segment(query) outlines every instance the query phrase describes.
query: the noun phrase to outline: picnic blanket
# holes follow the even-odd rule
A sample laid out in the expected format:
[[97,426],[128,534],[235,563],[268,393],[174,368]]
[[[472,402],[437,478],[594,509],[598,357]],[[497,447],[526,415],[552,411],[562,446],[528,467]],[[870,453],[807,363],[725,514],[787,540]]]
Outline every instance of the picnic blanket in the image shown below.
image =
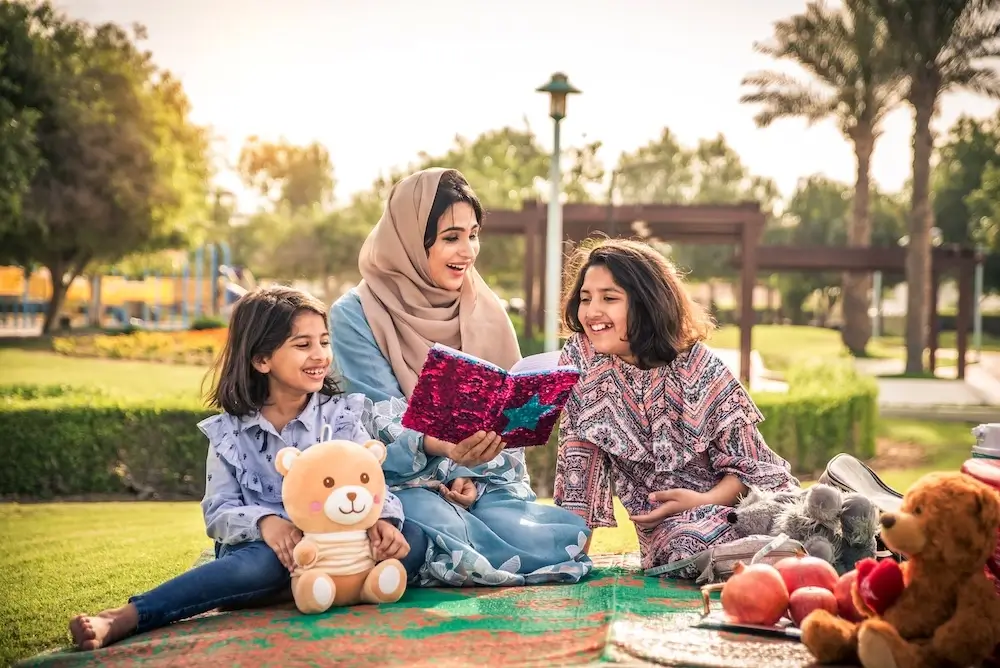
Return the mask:
[[693,584],[642,576],[636,555],[597,556],[595,572],[581,583],[514,588],[410,589],[397,604],[346,608],[315,616],[300,615],[291,604],[261,609],[209,614],[137,636],[106,649],[87,653],[61,650],[24,661],[18,665],[39,668],[170,666],[331,666],[364,668],[378,666],[592,666],[600,663],[729,668],[800,668],[813,665],[804,647],[797,642],[715,632],[691,627],[700,619],[701,593]]

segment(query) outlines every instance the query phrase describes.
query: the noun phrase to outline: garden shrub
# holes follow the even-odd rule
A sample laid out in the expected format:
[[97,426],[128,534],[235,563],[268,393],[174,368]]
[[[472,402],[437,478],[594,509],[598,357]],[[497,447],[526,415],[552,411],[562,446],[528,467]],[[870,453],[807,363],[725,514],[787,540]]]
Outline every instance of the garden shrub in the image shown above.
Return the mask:
[[201,407],[196,399],[161,399],[154,401],[130,401],[96,396],[83,390],[34,399],[7,398],[0,402],[0,427],[5,435],[6,465],[0,469],[0,495],[8,497],[50,498],[70,495],[131,493],[141,497],[164,496],[199,496],[203,493],[207,441],[194,425],[212,412]]
[[[200,497],[203,492],[207,441],[194,425],[212,412],[194,398],[146,400],[120,399],[81,388],[17,386],[0,387],[0,433],[5,434],[5,466],[0,469],[0,495],[7,497],[49,498],[70,495],[127,493],[141,495]],[[759,427],[769,446],[788,460],[797,474],[808,477],[819,471],[834,454],[845,451],[865,460],[873,456],[877,415],[877,388],[873,379],[857,375],[848,361],[798,366],[788,371],[789,393],[753,393],[753,397],[767,419]],[[558,435],[554,434],[547,445],[525,450],[533,487],[540,496],[551,496]]]
[[227,327],[227,323],[225,319],[217,316],[200,316],[193,321],[189,328],[190,330],[195,331],[219,329],[223,329]]
[[53,348],[56,352],[70,356],[153,361],[185,364],[210,365],[225,343],[227,329],[209,329],[166,332],[138,331],[125,335],[114,335],[102,334],[62,337],[54,337]]

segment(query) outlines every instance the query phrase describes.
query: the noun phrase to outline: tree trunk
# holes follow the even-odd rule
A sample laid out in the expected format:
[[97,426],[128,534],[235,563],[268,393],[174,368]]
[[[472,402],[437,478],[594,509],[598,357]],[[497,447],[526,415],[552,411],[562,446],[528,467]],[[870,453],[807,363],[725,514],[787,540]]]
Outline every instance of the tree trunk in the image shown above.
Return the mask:
[[102,302],[102,288],[103,278],[101,274],[97,273],[91,277],[91,300],[88,311],[88,326],[97,329],[101,328],[101,317],[100,317]]
[[[843,274],[842,283],[842,310],[844,322],[842,333],[842,340],[853,356],[860,357],[865,355],[866,347],[871,335],[871,323],[868,313],[871,277],[868,272],[852,272]],[[870,217],[870,163],[874,145],[874,138],[871,128],[863,128],[855,133],[854,141],[857,163],[857,169],[851,223],[848,229],[847,241],[849,247],[869,247],[871,243],[872,228]]]
[[906,373],[915,374],[923,372],[923,351],[927,341],[927,328],[929,309],[935,307],[931,302],[931,255],[930,232],[932,225],[932,214],[929,201],[930,162],[933,145],[930,123],[933,116],[937,93],[936,87],[927,87],[933,89],[920,92],[913,97],[914,121],[912,178],[913,182],[908,243],[905,267],[907,288],[906,339]]
[[69,266],[60,262],[45,264],[49,272],[52,291],[42,329],[42,335],[51,334],[54,330],[62,307],[69,288],[74,280],[81,274],[89,262],[89,258],[69,263]]
[[43,335],[51,334],[54,330],[61,309],[68,291],[69,284],[65,280],[64,276],[66,272],[66,268],[61,263],[45,264],[50,274],[50,280],[52,291],[43,323],[42,330]]

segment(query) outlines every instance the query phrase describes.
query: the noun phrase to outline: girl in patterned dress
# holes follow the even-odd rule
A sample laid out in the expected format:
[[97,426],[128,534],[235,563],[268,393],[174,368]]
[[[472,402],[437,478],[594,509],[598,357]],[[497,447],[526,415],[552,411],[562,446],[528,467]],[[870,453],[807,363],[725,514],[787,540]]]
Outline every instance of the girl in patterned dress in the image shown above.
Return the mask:
[[[617,495],[637,528],[643,569],[689,558],[707,547],[736,539],[726,516],[750,486],[773,490],[797,488],[788,463],[768,447],[755,425],[765,418],[726,365],[703,343],[713,325],[687,293],[674,266],[645,244],[623,240],[603,240],[578,252],[574,284],[564,307],[564,324],[572,333],[563,350],[562,363],[575,365],[583,372],[562,415],[554,497],[556,504],[579,514],[591,528],[616,526],[611,495]],[[682,577],[697,576],[692,566],[674,573]]]
[[[234,305],[226,345],[216,365],[217,376],[208,400],[222,412],[197,424],[208,440],[205,494],[201,504],[207,533],[214,542],[215,559],[190,570],[142,594],[131,597],[126,605],[91,615],[79,615],[69,622],[73,643],[78,649],[93,650],[219,607],[246,607],[291,597],[292,551],[303,535],[289,520],[281,499],[282,479],[272,459],[283,446],[305,450],[321,440],[324,425],[332,429],[330,437],[363,443],[371,438],[365,426],[369,419],[364,395],[343,393],[330,373],[331,353],[325,306],[312,296],[291,288],[275,287],[248,293]],[[421,547],[410,557],[410,542],[425,541],[418,527],[405,523],[401,502],[387,491],[381,517],[369,531],[376,560],[399,558],[411,571],[423,563]]]

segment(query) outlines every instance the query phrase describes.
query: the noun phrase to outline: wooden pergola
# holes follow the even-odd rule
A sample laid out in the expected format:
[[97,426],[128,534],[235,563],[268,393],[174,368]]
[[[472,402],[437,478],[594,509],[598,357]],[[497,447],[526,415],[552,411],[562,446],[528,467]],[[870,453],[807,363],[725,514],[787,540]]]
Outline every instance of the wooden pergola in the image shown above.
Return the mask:
[[[739,314],[740,346],[740,379],[749,384],[752,329],[755,319],[752,296],[758,270],[773,272],[816,272],[843,271],[905,273],[906,249],[898,247],[859,248],[854,247],[759,246],[766,219],[757,202],[747,202],[734,205],[630,205],[568,204],[563,207],[564,242],[575,244],[595,235],[622,236],[676,243],[731,244],[737,246],[733,264],[740,268]],[[485,226],[488,233],[523,235],[526,241],[524,275],[525,312],[523,333],[529,338],[543,321],[543,307],[547,208],[540,201],[525,201],[521,210],[490,210]],[[958,271],[959,303],[957,319],[958,379],[965,378],[968,335],[972,320],[973,278],[976,263],[982,261],[982,254],[970,248],[950,245],[932,249],[932,307],[929,318],[930,370],[934,372],[939,338],[939,319],[936,306],[940,280],[947,272]]]
[[[758,269],[773,272],[811,272],[848,271],[905,274],[906,249],[899,247],[820,247],[760,246],[752,259]],[[931,308],[929,312],[928,332],[929,366],[932,374],[936,367],[936,353],[939,346],[939,317],[937,306],[941,279],[950,272],[957,272],[959,295],[956,323],[957,379],[964,379],[966,370],[966,354],[968,347],[968,332],[972,325],[974,271],[977,263],[983,261],[983,253],[971,248],[950,244],[932,249]],[[738,267],[741,260],[738,255],[733,262]]]
[[[760,237],[766,221],[758,203],[749,202],[735,205],[715,205],[691,206],[654,204],[617,206],[590,204],[568,204],[563,207],[564,242],[577,243],[587,238],[601,234],[613,237],[624,236],[678,243],[735,244],[741,261],[740,296],[740,378],[745,383],[749,383],[750,371],[751,333],[754,317],[752,294],[758,267],[756,259]],[[525,201],[521,210],[490,210],[484,225],[487,233],[524,235],[526,240],[524,276],[525,303],[524,334],[529,337],[543,321],[542,305],[545,286],[546,207],[538,201]]]

